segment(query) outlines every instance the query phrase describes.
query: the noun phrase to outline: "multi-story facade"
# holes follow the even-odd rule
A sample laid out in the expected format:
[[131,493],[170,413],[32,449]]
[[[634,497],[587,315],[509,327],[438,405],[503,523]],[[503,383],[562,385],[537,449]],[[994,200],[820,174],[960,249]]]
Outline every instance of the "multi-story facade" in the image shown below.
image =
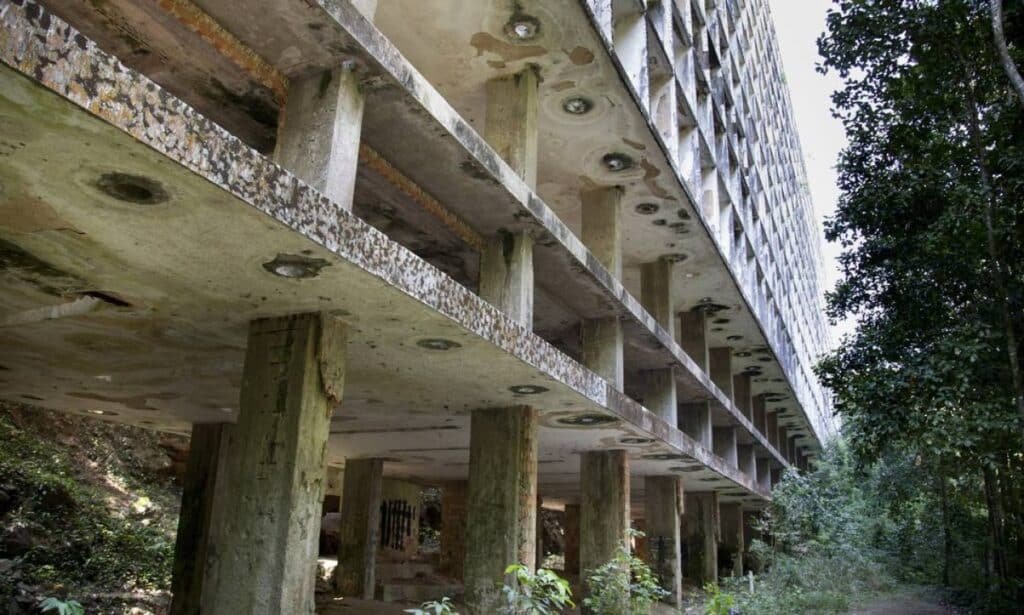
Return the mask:
[[771,19],[765,0],[478,0],[159,0],[0,0],[0,244],[3,256],[0,397],[193,435],[192,489],[183,509],[184,553],[216,553],[193,566],[194,578],[176,577],[177,600],[201,601],[210,612],[303,612],[311,608],[308,572],[324,466],[345,466],[338,587],[345,595],[373,595],[376,518],[383,475],[448,486],[454,518],[442,535],[442,551],[473,612],[485,612],[488,588],[509,561],[534,562],[537,503],[567,511],[567,575],[609,559],[631,519],[644,521],[660,574],[676,597],[684,575],[713,578],[721,546],[741,570],[745,523],[786,467],[805,467],[834,431],[828,402],[811,369],[826,346],[821,247]]

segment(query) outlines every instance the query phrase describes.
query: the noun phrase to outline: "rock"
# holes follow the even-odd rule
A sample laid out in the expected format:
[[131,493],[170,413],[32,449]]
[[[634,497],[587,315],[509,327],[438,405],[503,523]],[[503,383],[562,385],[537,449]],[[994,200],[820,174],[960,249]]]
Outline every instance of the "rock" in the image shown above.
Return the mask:
[[0,518],[17,508],[20,499],[14,486],[9,484],[0,485]]
[[34,541],[30,531],[24,526],[19,525],[10,528],[4,532],[0,539],[0,555],[7,557],[16,557],[27,553],[34,545]]

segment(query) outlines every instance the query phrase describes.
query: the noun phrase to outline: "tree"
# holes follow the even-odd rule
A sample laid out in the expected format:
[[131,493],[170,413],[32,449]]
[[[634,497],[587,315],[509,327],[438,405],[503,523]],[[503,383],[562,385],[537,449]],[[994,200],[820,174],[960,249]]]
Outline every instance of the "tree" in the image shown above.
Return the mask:
[[[843,279],[828,298],[831,318],[855,317],[858,330],[819,365],[818,372],[833,394],[853,447],[863,460],[873,460],[896,448],[914,452],[935,475],[934,486],[945,487],[946,481],[981,480],[989,523],[989,558],[994,582],[1005,588],[1024,575],[1024,503],[1020,494],[1024,469],[1024,380],[1021,373],[1021,329],[1024,317],[1024,110],[1008,77],[992,27],[994,14],[988,0],[840,0],[827,18],[828,31],[818,40],[824,71],[837,71],[845,85],[833,98],[835,114],[843,121],[850,142],[838,162],[840,195],[836,216],[825,226],[828,240],[841,242]],[[1008,36],[1007,55],[1020,47],[1012,44],[1024,29],[1024,8],[1019,1],[1009,3],[999,21]]]

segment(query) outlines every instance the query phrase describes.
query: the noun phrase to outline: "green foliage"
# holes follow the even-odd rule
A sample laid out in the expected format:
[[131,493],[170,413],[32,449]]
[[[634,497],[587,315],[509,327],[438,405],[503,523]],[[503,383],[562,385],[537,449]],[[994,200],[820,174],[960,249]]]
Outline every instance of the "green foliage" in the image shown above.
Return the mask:
[[[174,537],[167,529],[139,518],[130,510],[114,515],[108,507],[108,493],[83,481],[78,473],[82,471],[82,462],[73,458],[68,451],[32,430],[23,428],[6,412],[0,414],[0,484],[8,485],[19,498],[18,507],[9,513],[6,522],[19,524],[29,529],[33,538],[33,546],[18,561],[24,583],[47,585],[95,585],[115,589],[155,589],[169,587]],[[0,581],[0,596],[13,589]]]
[[55,613],[58,615],[84,615],[85,611],[84,607],[78,602],[73,600],[63,601],[53,597],[49,597],[41,601],[37,609],[42,613]]
[[706,583],[703,588],[706,598],[704,609],[705,615],[730,615],[730,611],[735,605],[735,598],[729,593],[722,592],[719,586],[715,583]]
[[446,596],[437,601],[431,601],[422,603],[419,608],[411,609],[407,609],[403,612],[413,615],[459,615],[452,604],[449,598]]
[[539,569],[534,573],[526,566],[519,564],[512,564],[505,569],[505,576],[511,576],[511,583],[504,585],[502,589],[505,599],[505,604],[501,611],[502,615],[553,615],[559,613],[564,609],[574,607],[571,590],[568,582],[551,570]]
[[[622,546],[619,550],[615,558],[598,568],[587,573],[586,578],[589,595],[584,600],[584,604],[594,615],[618,615],[633,614],[640,615],[649,612],[652,605],[669,594],[660,585],[656,577],[648,565],[642,560],[632,555],[628,547]],[[643,533],[630,529],[629,537],[642,537]]]

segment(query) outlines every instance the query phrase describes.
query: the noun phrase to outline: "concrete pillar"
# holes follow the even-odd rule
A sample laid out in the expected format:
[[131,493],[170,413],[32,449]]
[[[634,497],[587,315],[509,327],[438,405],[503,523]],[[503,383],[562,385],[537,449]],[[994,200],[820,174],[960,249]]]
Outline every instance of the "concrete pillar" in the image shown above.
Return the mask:
[[730,465],[738,468],[737,438],[736,427],[713,427],[713,449],[715,454],[722,458]]
[[652,262],[644,263],[641,267],[641,301],[644,307],[669,334],[675,340],[675,313],[673,297],[673,263],[663,258]]
[[623,189],[617,186],[582,191],[581,199],[582,242],[604,267],[617,279],[621,279],[622,275],[621,201]]
[[784,459],[789,460],[789,448],[788,429],[783,426],[778,426],[778,443],[777,448]]
[[777,466],[773,463],[771,467],[770,473],[771,481],[771,487],[773,488],[780,482],[781,482],[783,470],[781,466]]
[[544,528],[543,513],[543,498],[539,493],[536,499],[537,503],[535,539],[536,539],[535,553],[536,557],[534,569],[542,568],[545,555]]
[[325,484],[323,500],[323,513],[340,513],[341,509],[341,499],[343,492],[343,472],[340,467],[330,466],[325,466]]
[[538,142],[537,103],[538,78],[536,72],[530,67],[514,75],[492,79],[486,83],[487,104],[484,137],[487,142],[498,154],[533,190],[536,186],[537,146]]
[[728,347],[709,348],[709,374],[712,381],[726,396],[730,401],[734,401],[732,365],[732,349]]
[[580,506],[576,504],[566,504],[564,514],[564,567],[563,572],[565,576],[578,576],[580,572]]
[[346,330],[342,322],[315,314],[257,320],[251,323],[242,380],[239,419],[229,438],[223,483],[215,509],[217,540],[203,592],[203,613],[312,614],[318,531],[320,521],[326,447],[332,408],[340,402],[344,385]]
[[751,444],[737,445],[737,466],[740,471],[756,480],[756,463],[754,446]]
[[617,317],[585,320],[581,323],[582,362],[585,366],[604,378],[617,390],[623,391],[624,372],[623,353],[623,338],[621,322]]
[[718,496],[716,492],[704,492],[700,493],[686,493],[685,498],[683,529],[683,541],[686,546],[686,552],[684,573],[687,578],[701,585],[707,582],[717,582],[717,564],[720,530]]
[[646,531],[649,555],[649,564],[660,580],[663,588],[671,594],[665,601],[677,607],[681,606],[682,591],[681,548],[680,536],[683,495],[682,479],[675,476],[648,476],[644,478]]
[[772,486],[771,477],[771,459],[768,457],[756,457],[756,470],[757,468],[756,479],[757,483],[760,487],[770,490]]
[[480,268],[480,296],[526,328],[532,331],[534,296],[533,238],[523,233],[503,233],[490,239],[481,253]]
[[797,436],[790,436],[788,450],[790,463],[794,465],[798,465],[798,458],[799,456],[797,440]]
[[183,486],[172,573],[172,601],[170,609],[171,615],[198,615],[200,611],[203,585],[206,569],[208,546],[215,543],[211,519],[215,500],[219,491],[218,480],[222,472],[227,438],[226,432],[234,426],[230,424],[220,423],[195,424],[192,428]]
[[613,559],[621,548],[628,548],[630,485],[628,456],[625,450],[603,450],[582,452],[580,473],[581,489],[580,520],[580,565],[583,576]]
[[742,414],[749,420],[753,422],[753,408],[751,392],[751,376],[747,374],[738,374],[733,377],[733,391],[735,404]]
[[351,459],[346,462],[344,470],[342,505],[340,520],[338,564],[335,573],[335,592],[340,596],[373,599],[375,586],[375,564],[379,541],[383,459]]
[[442,485],[440,550],[439,557],[439,572],[457,580],[462,580],[465,560],[466,545],[465,541],[467,510],[467,481],[451,481]]
[[766,401],[763,395],[752,396],[752,409],[753,423],[755,427],[760,433],[766,437],[768,432],[767,427],[767,420]]
[[679,426],[681,430],[709,450],[713,449],[712,412],[710,402],[705,401],[680,404],[679,410]]
[[643,384],[643,402],[645,407],[674,427],[678,426],[678,412],[677,393],[674,367],[654,370],[646,370],[641,373]]
[[538,414],[534,407],[519,407],[474,410],[471,416],[471,430],[465,565],[464,572],[467,608],[471,614],[495,613],[500,598],[498,586],[507,565],[517,563],[532,567],[535,563],[537,479],[537,436]]
[[693,361],[703,370],[707,373],[709,365],[709,355],[707,341],[708,326],[706,311],[699,309],[680,313],[679,340],[680,346]]
[[779,449],[777,413],[773,412],[766,412],[766,436],[770,444],[777,450]]
[[722,537],[722,548],[731,560],[731,576],[741,576],[743,572],[744,528],[741,504],[737,503],[721,503],[720,508],[720,517]]

